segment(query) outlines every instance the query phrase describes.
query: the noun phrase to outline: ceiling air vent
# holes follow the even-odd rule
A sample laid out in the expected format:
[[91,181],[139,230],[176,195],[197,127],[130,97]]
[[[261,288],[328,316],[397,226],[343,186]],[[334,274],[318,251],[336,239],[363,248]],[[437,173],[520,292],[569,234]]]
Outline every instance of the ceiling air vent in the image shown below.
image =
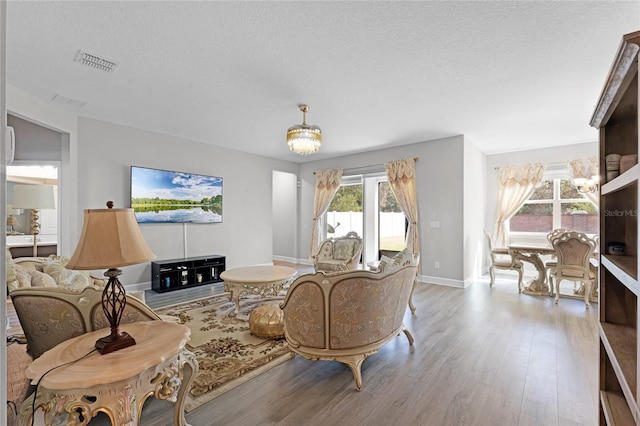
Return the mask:
[[55,94],[52,99],[53,101],[69,106],[81,108],[87,104],[87,102],[78,100],[64,96],[59,94]]
[[102,71],[111,73],[115,71],[119,64],[116,62],[96,55],[79,50],[75,61],[85,65]]

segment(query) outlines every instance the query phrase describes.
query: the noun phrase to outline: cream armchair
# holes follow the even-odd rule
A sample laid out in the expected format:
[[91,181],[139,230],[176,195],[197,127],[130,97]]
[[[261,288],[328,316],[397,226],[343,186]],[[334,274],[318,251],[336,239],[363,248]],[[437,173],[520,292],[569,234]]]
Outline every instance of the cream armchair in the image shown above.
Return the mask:
[[335,360],[348,365],[353,372],[357,391],[362,387],[361,365],[368,356],[379,351],[382,346],[396,337],[400,332],[404,332],[411,346],[414,338],[402,323],[413,288],[420,257],[406,249],[389,261],[381,261],[378,271],[358,270],[325,275],[321,272],[299,276],[291,285],[284,300],[280,306],[283,310],[285,337],[290,350],[311,360]]
[[320,245],[316,254],[312,256],[314,266],[316,271],[330,272],[345,271],[357,269],[362,251],[362,239],[354,232],[349,232],[346,236],[324,240]]

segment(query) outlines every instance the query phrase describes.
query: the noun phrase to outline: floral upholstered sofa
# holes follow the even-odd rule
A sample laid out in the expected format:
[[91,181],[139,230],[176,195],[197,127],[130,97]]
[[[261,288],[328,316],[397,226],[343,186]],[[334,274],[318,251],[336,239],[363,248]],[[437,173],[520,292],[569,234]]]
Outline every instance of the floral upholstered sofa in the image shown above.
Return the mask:
[[393,258],[381,261],[378,271],[357,270],[330,274],[319,272],[300,276],[291,284],[284,301],[280,305],[284,312],[284,323],[285,337],[292,351],[312,360],[334,360],[347,364],[353,372],[357,391],[362,387],[361,366],[364,360],[402,332],[407,336],[409,343],[413,345],[413,338],[402,322],[414,287],[420,256],[405,249]]
[[9,293],[19,288],[45,287],[46,288],[61,288],[73,291],[79,291],[92,284],[103,288],[107,281],[106,279],[93,276],[90,272],[86,271],[70,270],[65,267],[69,259],[67,258],[53,255],[48,257],[26,257],[13,259],[7,249],[6,254],[6,280]]

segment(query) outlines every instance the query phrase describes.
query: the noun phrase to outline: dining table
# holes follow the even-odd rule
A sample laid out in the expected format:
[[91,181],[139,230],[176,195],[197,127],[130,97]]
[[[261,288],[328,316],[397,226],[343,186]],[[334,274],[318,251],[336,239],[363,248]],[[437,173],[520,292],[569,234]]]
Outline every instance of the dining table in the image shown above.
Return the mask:
[[535,267],[537,274],[529,283],[523,286],[522,293],[534,295],[551,295],[553,292],[548,283],[545,270],[545,266],[540,256],[545,255],[551,255],[555,254],[555,250],[551,245],[539,244],[525,244],[515,243],[508,245],[508,252],[514,259],[530,263]]
[[[507,246],[508,252],[514,259],[530,263],[535,267],[537,274],[533,279],[523,286],[522,293],[533,295],[554,295],[554,290],[550,285],[547,279],[545,265],[540,256],[555,254],[555,249],[550,244],[514,243]],[[581,285],[570,294],[560,293],[560,297],[564,297],[576,299],[580,299],[584,297],[584,285]],[[597,303],[598,297],[598,286],[594,285],[592,293],[591,300]],[[592,256],[597,259],[600,253],[597,250]],[[592,266],[597,277],[597,267],[592,264]]]

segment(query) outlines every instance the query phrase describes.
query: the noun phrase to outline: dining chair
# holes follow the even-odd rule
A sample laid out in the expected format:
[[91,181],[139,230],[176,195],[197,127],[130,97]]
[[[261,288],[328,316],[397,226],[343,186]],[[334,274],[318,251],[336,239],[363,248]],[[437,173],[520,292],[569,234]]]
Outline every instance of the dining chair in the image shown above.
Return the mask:
[[557,260],[557,265],[550,270],[550,280],[555,279],[555,303],[557,304],[559,300],[560,290],[560,284],[562,280],[566,280],[583,283],[585,288],[584,297],[586,308],[589,308],[589,300],[591,296],[592,290],[596,283],[597,274],[592,269],[590,261],[596,248],[595,242],[584,233],[573,231],[569,231],[564,233],[553,240],[552,244],[556,252]]
[[514,259],[507,248],[494,248],[492,238],[488,231],[484,228],[484,232],[487,243],[491,261],[489,269],[490,277],[490,287],[492,287],[495,281],[495,269],[513,270],[518,273],[518,291],[522,292],[522,284],[524,267],[521,261]]
[[[549,288],[549,295],[553,295],[553,285],[551,284],[550,271],[557,266],[557,255],[553,254],[550,260],[545,263],[545,274],[549,283],[550,283]],[[564,228],[556,228],[547,234],[547,240],[549,245],[553,247],[553,240],[564,233],[571,231]]]

